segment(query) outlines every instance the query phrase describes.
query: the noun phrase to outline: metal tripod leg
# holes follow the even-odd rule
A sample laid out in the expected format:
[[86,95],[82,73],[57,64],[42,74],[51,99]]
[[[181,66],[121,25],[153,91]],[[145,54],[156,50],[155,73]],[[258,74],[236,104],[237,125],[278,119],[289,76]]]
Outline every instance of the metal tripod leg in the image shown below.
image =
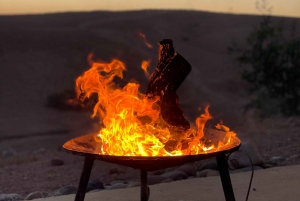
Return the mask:
[[226,201],[235,201],[235,198],[233,190],[229,173],[228,169],[228,165],[225,154],[220,155],[216,156],[218,166],[221,179],[222,183],[222,185]]
[[83,168],[79,184],[75,199],[75,201],[84,201],[85,196],[88,183],[90,176],[91,171],[93,166],[94,160],[87,157],[85,159]]
[[147,181],[147,171],[143,170],[139,171],[142,173],[140,174],[141,180],[141,189],[140,187],[141,192],[140,190],[141,196],[141,201],[148,201],[150,193],[150,189],[148,188]]

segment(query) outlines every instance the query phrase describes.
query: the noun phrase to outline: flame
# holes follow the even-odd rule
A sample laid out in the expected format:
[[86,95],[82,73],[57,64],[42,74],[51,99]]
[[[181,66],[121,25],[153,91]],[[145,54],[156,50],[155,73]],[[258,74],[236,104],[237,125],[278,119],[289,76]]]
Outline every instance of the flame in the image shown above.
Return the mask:
[[148,71],[149,63],[150,65],[150,60],[143,60],[141,66],[141,67],[143,70],[145,74],[145,76],[149,79],[150,79],[150,75]]
[[197,134],[190,144],[188,149],[187,152],[193,152],[193,154],[197,154],[201,152],[202,149],[205,153],[207,150],[211,150],[213,148],[209,147],[201,146],[201,142],[200,140],[204,135],[204,127],[207,121],[208,120],[212,118],[208,110],[209,106],[208,105],[205,109],[205,113],[200,115],[196,120],[197,132]]
[[87,57],[87,62],[88,62],[90,66],[92,66],[94,62],[94,58],[93,60],[94,54],[91,52],[90,52]]
[[[204,128],[207,121],[212,118],[209,112],[209,106],[205,107],[205,113],[200,115],[196,120],[197,129],[188,129],[183,135],[185,137],[176,149],[168,152],[165,148],[165,143],[169,141],[171,135],[160,114],[160,100],[159,96],[150,98],[144,94],[139,92],[139,84],[130,82],[122,88],[118,87],[114,82],[115,77],[123,78],[123,72],[127,69],[122,61],[115,59],[108,63],[101,63],[97,62],[93,63],[92,67],[76,80],[77,92],[81,99],[92,98],[97,95],[92,117],[99,116],[100,120],[104,126],[95,137],[95,141],[101,144],[101,154],[129,156],[170,156],[192,154],[206,153],[215,151],[229,143],[232,137],[235,137],[235,133],[229,130],[229,128],[221,124],[216,125],[217,129],[225,131],[226,135],[217,145],[206,145],[202,140],[205,135]],[[147,67],[150,61],[143,61],[142,67],[147,73]]]
[[152,47],[153,49],[153,45],[151,45],[147,40],[145,34],[144,34],[140,32],[138,33],[139,35],[143,40],[147,47],[151,49]]
[[216,127],[217,129],[222,130],[226,132],[225,140],[225,144],[227,144],[231,142],[231,138],[236,136],[236,133],[232,131],[230,131],[230,129],[226,126],[220,123],[221,124],[217,124]]

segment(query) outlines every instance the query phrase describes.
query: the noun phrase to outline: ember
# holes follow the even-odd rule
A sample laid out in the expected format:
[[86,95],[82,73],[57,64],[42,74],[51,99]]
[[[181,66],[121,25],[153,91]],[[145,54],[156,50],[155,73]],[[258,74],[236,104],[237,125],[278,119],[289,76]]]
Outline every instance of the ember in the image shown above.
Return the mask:
[[153,47],[146,39],[146,38],[145,34],[144,34],[140,32],[138,33],[140,37],[144,40],[144,42],[148,48],[153,48]]
[[[94,108],[93,117],[98,115],[104,126],[94,138],[100,145],[99,154],[123,156],[164,156],[191,155],[214,152],[226,149],[237,138],[235,133],[231,131],[225,125],[218,124],[215,129],[223,132],[216,132],[220,135],[213,139],[208,139],[204,128],[207,121],[212,118],[206,106],[205,114],[202,114],[195,120],[197,128],[191,128],[183,113],[178,102],[178,98],[176,91],[185,79],[191,70],[191,66],[181,55],[174,51],[173,45],[171,40],[162,40],[159,45],[159,57],[157,67],[155,71],[150,78],[148,87],[145,93],[139,92],[139,84],[135,83],[129,83],[120,89],[114,82],[115,77],[123,78],[123,71],[127,69],[122,61],[115,59],[109,63],[93,63],[92,67],[81,76],[77,78],[76,83],[78,95],[85,101],[97,95]],[[148,73],[147,68],[149,61],[142,62],[142,67],[146,74]]]
[[151,61],[150,60],[144,61],[146,60],[142,61],[141,67],[144,71],[145,75],[148,79],[150,79],[150,75],[148,71],[148,67],[149,67]]

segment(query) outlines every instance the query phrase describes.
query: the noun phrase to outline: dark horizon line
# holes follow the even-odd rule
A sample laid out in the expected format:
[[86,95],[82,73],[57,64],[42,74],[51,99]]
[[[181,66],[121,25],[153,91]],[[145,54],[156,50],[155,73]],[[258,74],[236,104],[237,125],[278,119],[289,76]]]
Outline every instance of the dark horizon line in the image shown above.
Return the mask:
[[188,9],[156,9],[153,8],[149,9],[142,9],[122,10],[96,10],[84,11],[86,10],[78,11],[54,11],[52,12],[38,13],[10,14],[1,14],[0,12],[0,17],[9,17],[28,16],[34,16],[47,15],[66,14],[77,14],[102,12],[111,13],[124,13],[135,12],[156,11],[179,12],[177,11],[190,12],[198,12],[216,14],[232,15],[247,16],[270,16],[275,17],[294,18],[300,18],[300,15],[299,17],[295,16],[273,15],[273,14],[268,15],[264,14],[259,14],[251,13],[253,14],[247,13],[239,13],[221,12],[204,10]]

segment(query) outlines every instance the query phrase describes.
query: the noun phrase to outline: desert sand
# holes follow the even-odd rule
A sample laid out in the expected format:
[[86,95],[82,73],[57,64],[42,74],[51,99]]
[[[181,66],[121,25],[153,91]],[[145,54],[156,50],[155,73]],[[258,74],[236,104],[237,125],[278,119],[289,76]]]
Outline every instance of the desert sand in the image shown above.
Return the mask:
[[[141,83],[141,91],[145,90],[148,81],[140,67],[142,60],[151,60],[150,73],[155,69],[157,60],[157,42],[168,37],[173,40],[175,50],[185,57],[193,67],[192,71],[178,91],[181,107],[191,123],[200,114],[199,107],[203,108],[209,104],[211,113],[214,118],[212,125],[220,120],[236,132],[242,140],[249,140],[255,143],[266,161],[273,156],[280,156],[288,158],[286,164],[300,164],[299,136],[300,118],[296,117],[287,118],[278,116],[263,120],[257,118],[250,112],[244,114],[243,106],[247,101],[247,84],[240,79],[241,70],[228,54],[227,47],[235,40],[241,44],[245,44],[245,39],[250,32],[261,20],[262,16],[236,15],[191,11],[145,10],[146,11],[114,12],[62,13],[39,15],[0,16],[0,150],[2,154],[0,164],[0,191],[7,193],[19,193],[23,195],[36,190],[52,190],[60,186],[72,184],[77,185],[82,165],[82,159],[63,152],[61,148],[64,142],[74,137],[98,131],[97,120],[90,119],[91,111],[59,110],[47,107],[47,98],[52,94],[74,89],[76,77],[89,68],[87,57],[90,52],[94,52],[96,59],[109,62],[112,58],[118,58],[125,62],[127,69],[124,75],[124,82],[135,80]],[[91,175],[108,180],[106,171],[114,165],[99,163]],[[62,158],[65,162],[64,166],[54,168],[49,165],[52,158]],[[275,17],[273,22],[289,24],[295,19],[300,24],[300,19]],[[154,47],[150,50],[139,36],[139,32],[143,32]],[[131,173],[129,177],[135,178],[138,172],[125,170]]]

